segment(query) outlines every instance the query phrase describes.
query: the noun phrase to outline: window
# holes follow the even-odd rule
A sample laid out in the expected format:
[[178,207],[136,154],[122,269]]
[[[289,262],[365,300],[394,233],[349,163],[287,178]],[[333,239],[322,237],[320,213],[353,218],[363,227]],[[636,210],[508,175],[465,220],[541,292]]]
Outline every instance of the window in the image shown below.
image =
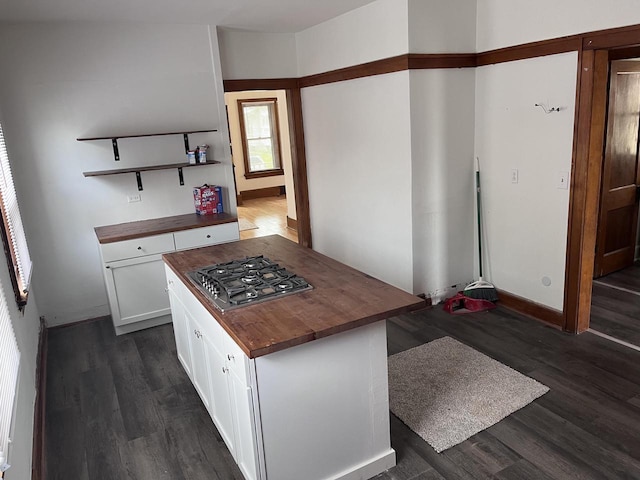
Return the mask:
[[8,154],[1,125],[0,126],[0,207],[2,211],[2,221],[0,227],[8,264],[10,267],[12,283],[17,303],[20,308],[26,305],[32,267],[31,261],[18,205],[17,198],[10,166]]
[[9,443],[9,438],[11,431],[11,421],[14,408],[14,403],[17,384],[20,355],[16,341],[5,297],[2,288],[0,288],[0,472],[4,471],[8,468],[7,457]]
[[238,107],[241,131],[243,142],[245,173],[245,178],[254,178],[284,174],[280,158],[280,143],[278,127],[277,99],[273,98],[238,100]]

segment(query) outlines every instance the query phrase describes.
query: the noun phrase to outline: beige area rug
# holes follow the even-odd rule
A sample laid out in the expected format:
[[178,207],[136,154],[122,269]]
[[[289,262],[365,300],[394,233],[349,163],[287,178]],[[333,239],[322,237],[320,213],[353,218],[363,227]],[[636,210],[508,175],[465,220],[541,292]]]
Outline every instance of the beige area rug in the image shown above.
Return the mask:
[[426,441],[439,453],[462,442],[471,436],[491,426],[549,391],[548,387],[449,337],[444,337],[389,357],[389,391],[391,411],[411,429]]
[[258,229],[259,227],[253,223],[243,218],[238,218],[239,224],[239,231],[243,231],[247,230]]

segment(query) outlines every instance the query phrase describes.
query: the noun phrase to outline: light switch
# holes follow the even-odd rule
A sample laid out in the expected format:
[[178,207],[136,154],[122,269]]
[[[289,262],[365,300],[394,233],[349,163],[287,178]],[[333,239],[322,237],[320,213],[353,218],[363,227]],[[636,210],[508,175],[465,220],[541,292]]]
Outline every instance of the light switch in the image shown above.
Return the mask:
[[565,171],[559,171],[557,175],[557,188],[560,189],[568,189],[569,177],[569,173]]

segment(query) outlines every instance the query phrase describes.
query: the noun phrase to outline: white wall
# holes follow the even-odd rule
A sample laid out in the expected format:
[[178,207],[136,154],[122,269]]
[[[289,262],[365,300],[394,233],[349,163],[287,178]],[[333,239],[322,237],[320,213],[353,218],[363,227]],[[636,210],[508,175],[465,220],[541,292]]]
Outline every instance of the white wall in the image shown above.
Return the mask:
[[344,263],[407,291],[413,291],[412,271],[411,184],[411,137],[409,83],[409,71],[396,73],[307,88],[302,91],[311,221],[314,249]]
[[[564,54],[477,68],[475,133],[476,153],[480,160],[485,232],[485,276],[499,288],[558,310],[562,310],[563,298],[569,191],[556,188],[558,172],[570,172],[571,164],[576,82],[577,53]],[[536,103],[562,108],[559,113],[546,114]],[[518,169],[518,184],[511,183],[511,170]],[[542,277],[549,277],[551,286],[543,286]]]
[[[94,226],[194,212],[191,187],[208,182],[234,188],[228,144],[216,34],[206,26],[182,25],[90,24],[56,24],[25,24],[6,26],[0,31],[0,60],[3,66],[3,81],[0,98],[4,113],[8,147],[14,160],[16,185],[21,195],[26,231],[35,265],[33,283],[39,293],[39,309],[51,326],[109,314]],[[110,141],[77,142],[75,137],[108,135],[115,133],[143,133],[218,128],[218,133],[193,135],[192,145],[207,143],[212,146],[214,158],[224,164],[184,170],[185,186],[179,186],[177,170],[143,173],[142,202],[128,204],[126,194],[138,193],[134,174],[84,179],[81,172],[155,163],[171,163],[185,159],[182,136],[120,140],[121,163],[114,163]],[[235,213],[235,194],[231,191],[226,204]]]
[[[290,136],[286,94],[285,90],[275,90],[271,91],[226,92],[224,96],[227,107],[236,180],[236,186],[239,193],[246,191],[277,186],[285,186],[287,195],[287,215],[293,219],[297,218],[296,214],[295,195],[292,168],[292,159],[290,145]],[[282,166],[284,171],[283,175],[249,179],[245,178],[244,153],[244,145],[241,134],[238,104],[238,100],[269,98],[277,98],[278,112],[278,125],[280,136],[280,150]]]
[[284,78],[297,77],[296,46],[294,33],[268,33],[218,28],[218,35],[220,43],[220,51],[223,79]]
[[408,9],[407,0],[379,0],[296,34],[298,72],[299,76],[315,74],[408,53]]
[[477,0],[477,48],[478,52],[540,40],[604,29],[636,24],[640,24],[640,6],[637,0],[614,0],[610,1],[594,0],[538,0],[534,2],[527,0]]
[[462,288],[473,279],[474,251],[474,198],[473,175],[475,93],[475,69],[450,69],[446,70],[416,70],[410,72],[411,90],[412,199],[413,217],[412,226],[413,234],[414,292],[425,293],[436,302],[457,290],[450,288],[454,285]]
[[466,53],[475,51],[476,35],[476,2],[468,0],[408,0],[408,17],[409,53]]

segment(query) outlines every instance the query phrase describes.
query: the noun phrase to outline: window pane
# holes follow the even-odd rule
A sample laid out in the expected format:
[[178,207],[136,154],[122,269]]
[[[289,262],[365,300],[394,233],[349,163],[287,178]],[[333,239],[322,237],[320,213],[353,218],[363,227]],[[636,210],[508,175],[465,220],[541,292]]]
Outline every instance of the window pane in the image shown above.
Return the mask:
[[247,140],[249,153],[250,165],[250,171],[256,171],[273,169],[278,167],[274,165],[273,144],[271,139],[259,139],[257,140]]
[[270,105],[254,105],[250,106],[244,106],[245,124],[247,139],[264,138],[269,138],[272,136],[271,131],[271,120]]

